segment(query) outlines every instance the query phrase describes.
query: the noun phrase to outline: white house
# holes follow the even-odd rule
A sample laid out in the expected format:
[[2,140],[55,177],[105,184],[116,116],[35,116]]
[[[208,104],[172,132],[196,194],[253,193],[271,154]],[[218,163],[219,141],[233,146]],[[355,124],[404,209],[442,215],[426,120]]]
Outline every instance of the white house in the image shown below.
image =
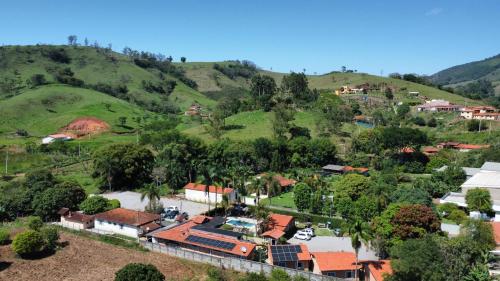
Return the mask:
[[68,141],[74,139],[70,136],[65,134],[52,134],[42,139],[42,144],[49,144],[53,142],[58,140],[61,141]]
[[136,238],[161,227],[161,220],[160,215],[138,211],[121,208],[118,208],[95,215],[95,221],[94,225],[95,229],[99,231],[123,235]]
[[440,203],[453,203],[462,207],[467,207],[465,196],[469,189],[478,188],[486,188],[490,193],[493,203],[492,207],[495,212],[495,221],[500,221],[500,163],[490,162],[485,162],[479,171],[466,180],[461,186],[461,192],[452,192],[445,195],[440,201]]
[[67,228],[78,230],[88,229],[94,227],[94,216],[90,215],[86,215],[80,212],[72,212],[67,208],[63,208],[57,213],[61,216],[60,219],[60,225]]
[[217,202],[221,202],[223,195],[227,195],[229,202],[236,202],[236,191],[232,188],[217,187],[212,185],[208,187],[208,190],[206,190],[206,186],[202,184],[193,183],[189,183],[184,187],[185,191],[185,198],[188,200],[207,203],[209,202],[213,203]]

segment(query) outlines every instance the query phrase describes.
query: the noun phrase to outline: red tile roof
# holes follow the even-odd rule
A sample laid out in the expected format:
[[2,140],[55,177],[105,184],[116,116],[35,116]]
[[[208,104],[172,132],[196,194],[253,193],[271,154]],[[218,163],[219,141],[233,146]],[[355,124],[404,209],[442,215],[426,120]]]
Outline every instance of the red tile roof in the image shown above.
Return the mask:
[[320,271],[323,272],[336,271],[351,270],[360,269],[361,265],[359,263],[356,267],[355,260],[356,262],[356,257],[354,252],[314,252],[312,254],[315,259]]
[[284,233],[281,229],[276,228],[267,231],[263,233],[262,234],[261,236],[265,237],[269,237],[276,240],[280,238],[285,235],[285,231]]
[[278,214],[271,214],[269,218],[269,228],[274,229],[278,229],[283,231],[292,223],[293,223],[294,218],[295,217],[286,215]]
[[406,148],[402,148],[400,151],[401,153],[405,153],[410,154],[415,152],[415,150],[413,148],[409,147],[404,147]]
[[206,216],[202,215],[197,215],[199,216],[196,216],[191,219],[194,223],[198,224],[202,224],[206,222],[206,221],[210,219]]
[[[164,231],[159,232],[152,235],[156,238],[197,246],[204,248],[241,256],[247,257],[252,254],[256,246],[254,243],[243,241],[225,236],[206,232],[198,230],[191,228],[199,224],[192,219],[184,223]],[[224,249],[190,241],[185,241],[189,235],[194,235],[205,238],[213,239],[226,242],[234,243],[235,247],[231,249]]]
[[86,215],[82,213],[78,212],[72,212],[67,208],[63,208],[57,213],[59,214],[65,218],[65,220],[80,223],[84,223],[89,222],[94,220],[94,216],[92,215]]
[[424,147],[423,150],[424,153],[434,153],[439,152],[439,149],[435,147]]
[[491,223],[492,227],[495,241],[497,245],[500,245],[500,222],[493,222]]
[[[212,193],[216,193],[216,191],[220,194],[228,194],[233,192],[235,190],[231,188],[217,187],[212,185],[210,186],[209,187],[209,192]],[[191,190],[201,191],[205,192],[206,188],[206,185],[202,184],[193,183],[189,183],[183,188]]]
[[364,167],[358,167],[346,166],[343,168],[344,172],[351,172],[353,171],[361,173],[365,173],[369,171],[369,169]]
[[467,144],[458,144],[456,147],[460,149],[478,149],[487,148],[490,146],[488,145],[483,145]]
[[138,211],[121,208],[117,208],[115,209],[101,213],[95,215],[95,218],[101,220],[122,224],[125,224],[135,226],[141,226],[150,223],[154,221],[160,220],[160,215]]
[[368,264],[368,268],[375,280],[373,281],[383,281],[384,279],[384,274],[390,275],[393,271],[392,272],[391,261],[389,260],[381,260],[377,262],[371,262]]
[[287,187],[295,184],[296,182],[296,181],[292,179],[288,179],[280,175],[275,175],[274,178],[275,179],[278,181],[281,187]]

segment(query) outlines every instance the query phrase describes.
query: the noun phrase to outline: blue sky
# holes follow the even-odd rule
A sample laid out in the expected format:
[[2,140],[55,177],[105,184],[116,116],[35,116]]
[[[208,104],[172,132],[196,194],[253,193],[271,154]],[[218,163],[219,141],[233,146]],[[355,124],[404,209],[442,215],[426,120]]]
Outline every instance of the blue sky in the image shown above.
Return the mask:
[[380,75],[394,72],[428,74],[455,65],[500,54],[500,0],[394,1],[278,0],[233,1],[185,0],[168,1],[92,0],[11,0],[2,2],[0,16],[0,45],[45,43],[62,44],[71,33],[77,35],[81,43],[86,36],[92,43],[95,39],[102,45],[112,44],[115,50],[122,50],[124,46],[172,55],[176,61],[182,56],[187,57],[188,61],[216,61],[232,59],[250,59],[262,68],[285,72],[306,70],[309,74],[339,70],[343,64],[351,69]]

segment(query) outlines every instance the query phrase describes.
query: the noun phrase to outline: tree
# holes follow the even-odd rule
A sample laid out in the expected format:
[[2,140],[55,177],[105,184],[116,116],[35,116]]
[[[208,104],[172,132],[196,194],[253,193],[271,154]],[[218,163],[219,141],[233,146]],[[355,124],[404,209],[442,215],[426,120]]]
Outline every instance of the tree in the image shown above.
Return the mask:
[[85,214],[89,215],[93,215],[99,213],[104,212],[110,209],[110,205],[108,199],[98,195],[94,195],[94,196],[89,197],[82,202],[79,207]]
[[208,124],[204,126],[205,130],[209,135],[218,140],[221,138],[224,133],[225,125],[224,117],[220,114],[216,112],[211,115],[208,119]]
[[154,160],[154,156],[150,150],[141,146],[134,144],[114,144],[109,146],[101,148],[95,152],[93,161],[94,167],[93,177],[100,179],[100,188],[110,190],[135,188],[151,181],[150,175],[153,168]]
[[391,222],[393,226],[393,237],[404,240],[410,238],[417,238],[421,237],[427,233],[433,233],[439,231],[440,227],[440,222],[434,211],[430,207],[417,204],[412,205],[403,205],[395,214]]
[[313,194],[311,198],[311,212],[314,214],[321,214],[321,211],[322,213],[324,203],[323,202],[323,193],[320,191],[322,190],[316,190]]
[[348,174],[343,176],[340,180],[334,183],[334,192],[337,196],[343,194],[348,196],[352,199],[355,200],[359,198],[363,192],[369,188],[370,182],[368,178],[364,176],[357,174]]
[[68,39],[68,45],[72,46],[76,46],[77,44],[77,36],[75,35],[69,35],[67,39]]
[[385,90],[385,95],[388,100],[393,100],[394,97],[393,90],[391,87],[386,87]]
[[53,226],[49,226],[41,229],[40,232],[42,235],[44,239],[44,250],[49,252],[53,252],[57,247],[57,242],[59,239],[59,233],[57,228]]
[[43,251],[45,244],[44,237],[40,232],[32,230],[28,230],[23,232],[16,235],[13,241],[12,246],[12,250],[17,254],[22,257],[28,257],[39,253]]
[[147,208],[152,211],[156,205],[161,198],[160,195],[161,192],[158,186],[154,184],[147,184],[141,191],[141,202],[146,198],[149,200]]
[[284,104],[277,104],[273,109],[273,113],[272,124],[273,134],[276,139],[282,139],[286,138],[286,134],[288,133],[291,126],[291,122],[294,120],[294,116],[295,112]]
[[312,190],[310,186],[304,183],[298,183],[294,188],[294,202],[299,212],[302,212],[309,209],[310,207]]
[[421,117],[420,116],[416,116],[413,121],[416,125],[421,126],[425,126],[426,124],[425,120]]
[[47,81],[44,75],[42,74],[34,74],[27,80],[27,84],[30,85],[31,88],[35,88],[35,87],[47,84]]
[[384,149],[390,149],[394,151],[400,151],[401,149],[409,147],[414,148],[418,148],[422,145],[428,143],[428,138],[426,133],[418,129],[408,128],[390,127],[379,129],[381,133],[377,135],[381,138],[374,141],[380,141]]
[[127,117],[123,116],[119,116],[121,117],[118,117],[118,120],[121,127],[124,127],[125,126],[127,121]]
[[316,126],[321,136],[325,136],[327,137],[333,134],[338,134],[341,132],[342,124],[345,122],[351,122],[354,116],[353,109],[351,106],[345,104],[339,97],[335,96],[321,96],[316,103],[317,113]]
[[181,57],[180,59],[182,63],[186,63],[186,57]]
[[[370,235],[367,227],[366,224],[359,220],[356,220],[350,225],[349,230],[349,235],[351,239],[351,243],[356,255],[356,267],[358,266],[359,262],[359,251],[363,243],[367,245],[370,239]],[[358,279],[358,270],[355,270],[355,279]]]
[[488,129],[486,122],[482,122],[477,120],[470,120],[467,124],[468,131],[472,132],[479,131],[483,131],[487,129]]
[[433,117],[431,118],[427,121],[427,126],[430,127],[435,127],[437,126],[437,122],[436,118]]
[[74,210],[78,209],[79,204],[86,198],[85,191],[77,183],[71,182],[64,182],[48,189],[35,196],[32,204],[35,214],[45,220],[52,220],[58,218],[57,212],[64,207]]
[[471,211],[478,211],[482,213],[492,213],[492,201],[491,196],[489,190],[481,188],[468,189],[465,197],[468,209]]
[[27,223],[29,229],[36,231],[40,230],[42,228],[44,223],[43,222],[41,218],[36,216],[33,216],[28,218]]
[[266,112],[270,110],[272,105],[271,100],[277,90],[276,82],[272,77],[265,75],[258,74],[253,76],[251,80],[250,91],[255,103],[257,108],[263,108]]
[[165,277],[154,265],[150,264],[133,263],[129,263],[121,269],[115,273],[115,281],[164,281]]
[[308,87],[308,79],[304,73],[298,73],[292,72],[288,75],[283,76],[281,83],[281,91],[285,93],[289,93],[293,99],[296,103],[313,101],[318,97]]
[[468,275],[464,276],[463,280],[466,281],[494,281],[493,277],[491,277],[487,266],[482,264],[478,264],[474,266],[474,267],[469,273]]
[[424,189],[418,188],[410,188],[400,187],[395,190],[391,196],[391,201],[398,203],[415,204],[419,204],[431,207],[432,203],[432,198],[428,192]]

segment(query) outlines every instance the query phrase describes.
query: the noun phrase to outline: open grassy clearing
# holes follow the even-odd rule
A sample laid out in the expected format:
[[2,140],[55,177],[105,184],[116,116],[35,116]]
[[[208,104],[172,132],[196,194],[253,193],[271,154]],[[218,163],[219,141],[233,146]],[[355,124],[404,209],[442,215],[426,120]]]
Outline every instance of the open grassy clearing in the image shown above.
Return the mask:
[[292,209],[296,210],[296,206],[294,202],[294,195],[293,190],[289,192],[281,193],[280,195],[273,197],[270,200],[269,198],[261,199],[262,203],[268,205],[268,204],[272,206],[286,208]]

